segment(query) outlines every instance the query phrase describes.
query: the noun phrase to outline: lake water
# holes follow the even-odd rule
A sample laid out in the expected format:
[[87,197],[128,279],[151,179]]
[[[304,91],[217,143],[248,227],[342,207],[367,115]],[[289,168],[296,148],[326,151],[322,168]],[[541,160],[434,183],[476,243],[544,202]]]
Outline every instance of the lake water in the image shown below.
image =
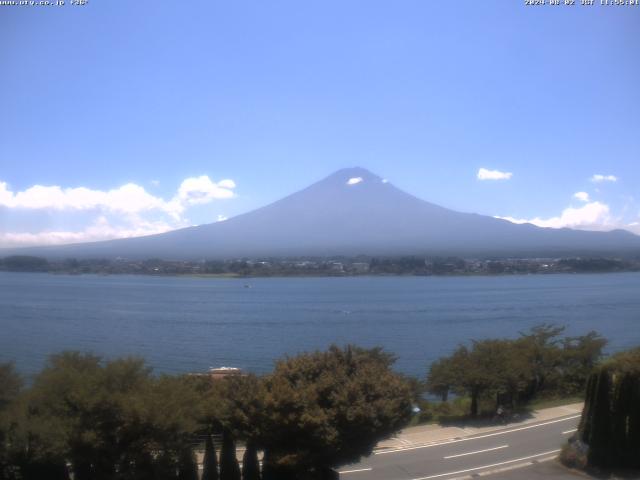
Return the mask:
[[0,272],[0,361],[13,360],[20,371],[28,375],[40,370],[48,354],[67,349],[90,351],[108,357],[131,354],[145,357],[157,372],[181,372],[202,371],[211,366],[237,366],[260,374],[271,370],[274,360],[283,355],[327,347],[330,343],[381,346],[398,355],[397,370],[423,377],[430,361],[447,354],[461,342],[488,337],[512,337],[534,325],[544,322],[566,325],[568,334],[580,335],[594,329],[609,339],[609,352],[640,345],[640,273],[479,277],[396,277],[227,279],[130,276],[74,276]]

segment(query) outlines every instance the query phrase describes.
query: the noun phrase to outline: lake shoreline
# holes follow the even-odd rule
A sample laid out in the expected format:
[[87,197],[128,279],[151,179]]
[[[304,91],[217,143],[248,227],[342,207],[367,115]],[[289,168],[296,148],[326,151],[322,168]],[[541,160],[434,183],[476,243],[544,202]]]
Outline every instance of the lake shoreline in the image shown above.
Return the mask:
[[46,274],[54,276],[85,277],[117,277],[126,276],[160,278],[229,279],[310,278],[432,278],[463,278],[467,277],[480,278],[485,277],[489,278],[502,277],[531,276],[581,275],[596,275],[630,273],[639,273],[639,269],[630,269],[628,270],[596,271],[573,271],[567,272],[559,271],[537,272],[475,273],[445,273],[439,274],[383,273],[343,274],[329,274],[323,273],[313,274],[309,273],[293,274],[248,275],[229,273],[204,273],[200,274],[194,273],[141,273],[129,272],[107,273],[51,271],[18,271],[0,270],[0,274],[4,273],[19,274]]

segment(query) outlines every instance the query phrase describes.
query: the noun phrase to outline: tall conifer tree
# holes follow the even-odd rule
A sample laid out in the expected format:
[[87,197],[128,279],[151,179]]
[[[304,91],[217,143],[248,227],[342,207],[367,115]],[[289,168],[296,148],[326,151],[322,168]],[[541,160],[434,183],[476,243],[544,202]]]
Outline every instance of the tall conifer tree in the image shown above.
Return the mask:
[[218,464],[216,456],[215,446],[213,442],[210,434],[207,434],[205,444],[205,448],[203,464],[203,471],[202,480],[219,480],[218,469]]

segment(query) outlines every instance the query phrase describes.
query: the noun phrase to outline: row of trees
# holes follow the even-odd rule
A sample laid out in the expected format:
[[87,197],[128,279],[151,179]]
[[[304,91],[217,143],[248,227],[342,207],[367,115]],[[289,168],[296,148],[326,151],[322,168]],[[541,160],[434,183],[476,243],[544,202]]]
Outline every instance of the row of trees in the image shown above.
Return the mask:
[[[142,359],[128,358],[105,361],[93,355],[70,352],[54,355],[27,389],[10,364],[0,365],[0,480],[68,479],[72,473],[75,480],[198,480],[194,451],[204,449],[203,480],[303,479],[329,478],[332,467],[354,461],[371,452],[376,443],[406,424],[411,414],[412,391],[405,379],[392,372],[393,357],[379,349],[365,349],[349,346],[282,359],[271,374],[263,377],[235,376],[216,381],[197,376],[154,376]],[[245,443],[242,474],[236,459],[235,441]],[[216,455],[212,434],[222,438],[219,460]],[[259,468],[257,453],[264,451],[263,468]]]
[[[273,372],[265,376],[231,376],[215,382],[204,376],[154,376],[143,360],[132,357],[105,361],[91,354],[67,352],[52,356],[27,389],[10,364],[0,365],[0,480],[68,479],[72,473],[75,480],[197,480],[198,474],[194,453],[204,451],[202,480],[315,479],[331,478],[331,468],[356,461],[371,452],[378,441],[406,425],[411,416],[411,406],[423,392],[420,383],[392,372],[394,357],[383,350],[333,346],[326,351],[303,354],[278,361]],[[477,415],[480,399],[490,399],[501,405],[519,405],[541,394],[582,395],[588,377],[601,354],[606,341],[594,332],[580,337],[562,337],[563,328],[543,324],[513,340],[483,340],[464,345],[431,366],[425,388],[446,401],[450,392],[471,398],[470,415]],[[236,441],[245,446],[242,470],[236,459]],[[626,380],[620,383],[617,392],[635,391]],[[601,391],[591,380],[588,391]],[[261,469],[257,453],[263,453]]]
[[578,337],[561,337],[565,327],[549,325],[538,325],[516,339],[493,339],[473,341],[470,346],[460,345],[450,356],[442,358],[432,364],[428,373],[426,385],[428,391],[446,401],[450,393],[470,397],[470,416],[478,416],[480,399],[490,397],[495,398],[496,407],[502,405],[513,407],[527,402],[541,394],[563,396],[582,395],[589,374],[602,355],[606,340],[594,332]]

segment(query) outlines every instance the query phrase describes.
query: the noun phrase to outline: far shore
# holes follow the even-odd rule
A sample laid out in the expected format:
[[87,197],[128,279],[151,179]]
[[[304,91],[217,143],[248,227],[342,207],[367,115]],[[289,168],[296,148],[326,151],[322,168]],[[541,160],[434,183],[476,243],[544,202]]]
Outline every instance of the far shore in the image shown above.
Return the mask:
[[438,274],[392,274],[388,273],[380,274],[320,274],[307,273],[295,274],[247,275],[231,273],[154,273],[117,272],[113,273],[79,272],[55,271],[18,271],[0,270],[0,273],[44,273],[56,276],[95,276],[99,277],[118,276],[129,276],[171,278],[218,279],[299,278],[374,278],[378,277],[391,278],[429,277],[446,278],[482,277],[493,278],[497,277],[542,276],[571,275],[587,275],[629,273],[638,273],[640,270],[589,271],[581,272],[540,272],[486,273],[460,273]]
[[93,274],[102,275],[125,274],[161,276],[186,276],[196,278],[241,278],[395,276],[485,276],[572,273],[603,273],[640,271],[640,257],[621,258],[590,256],[585,257],[535,258],[476,258],[412,256],[377,257],[359,256],[268,258],[249,258],[218,260],[167,260],[152,258],[144,260],[119,258],[115,259],[64,259],[54,260],[32,256],[13,256],[0,258],[0,271],[27,272],[45,272],[57,274]]

